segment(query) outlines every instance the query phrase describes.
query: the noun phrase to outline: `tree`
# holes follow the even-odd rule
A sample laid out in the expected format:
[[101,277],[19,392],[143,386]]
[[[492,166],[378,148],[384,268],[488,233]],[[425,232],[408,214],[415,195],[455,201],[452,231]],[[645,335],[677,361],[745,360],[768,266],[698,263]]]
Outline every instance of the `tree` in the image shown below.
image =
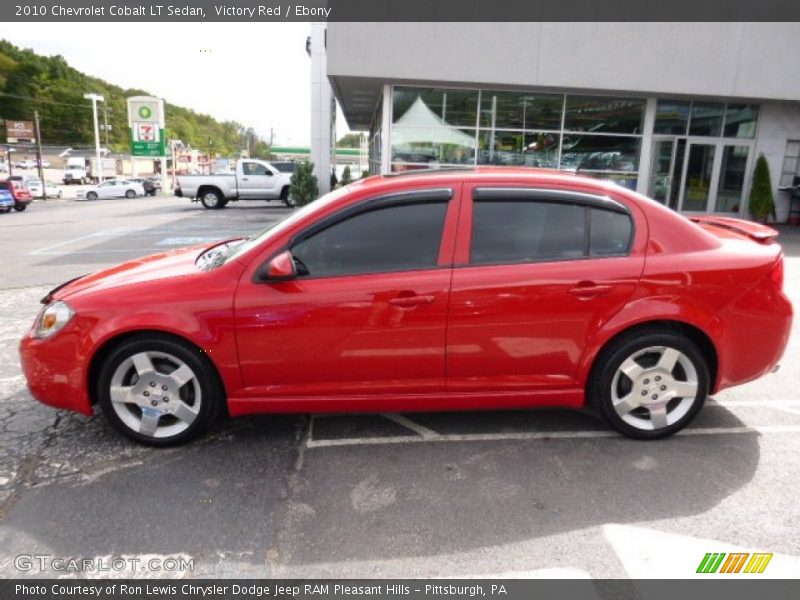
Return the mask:
[[361,133],[349,133],[340,138],[336,143],[337,147],[352,148],[359,148],[361,143]]
[[349,185],[352,181],[352,176],[349,164],[344,168],[340,182],[340,185],[343,186]]
[[365,178],[370,176],[369,170],[366,169],[362,171],[361,175],[361,179]]
[[765,222],[769,216],[774,210],[774,201],[769,166],[765,157],[762,153],[758,158],[756,162],[751,188],[749,206],[751,212],[756,219]]
[[307,204],[316,199],[319,193],[318,182],[317,178],[313,173],[313,163],[307,161],[303,161],[297,165],[290,179],[290,195],[296,202],[299,207]]

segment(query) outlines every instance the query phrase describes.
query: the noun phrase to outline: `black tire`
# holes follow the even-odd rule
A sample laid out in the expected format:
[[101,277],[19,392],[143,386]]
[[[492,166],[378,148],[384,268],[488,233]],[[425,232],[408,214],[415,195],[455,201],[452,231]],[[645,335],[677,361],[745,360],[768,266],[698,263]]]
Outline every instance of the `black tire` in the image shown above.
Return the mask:
[[[132,338],[115,347],[103,361],[96,383],[96,397],[105,416],[111,426],[127,437],[142,444],[161,447],[182,444],[202,434],[222,413],[225,400],[224,389],[213,366],[199,350],[172,337],[155,334]],[[193,371],[194,379],[182,389],[181,395],[189,385],[193,387],[196,380],[200,392],[199,399],[193,400],[200,403],[194,421],[185,429],[174,435],[159,437],[143,434],[131,428],[116,411],[112,402],[110,389],[116,370],[132,357],[142,353],[151,353],[169,355],[182,361]],[[155,358],[152,364],[165,372],[170,368],[169,358]],[[168,418],[174,420],[166,422],[166,426],[173,422],[180,424],[179,419],[165,412],[158,420]],[[135,416],[137,410],[141,412],[135,405],[124,404],[124,409],[129,411]],[[158,392],[159,386],[154,386],[154,397]],[[177,401],[182,402],[182,394]],[[159,366],[158,360],[164,361]],[[173,406],[177,399],[173,398]]]
[[[588,404],[600,413],[611,426],[625,436],[637,439],[658,439],[672,435],[687,425],[697,414],[704,404],[710,390],[710,377],[706,358],[693,342],[679,333],[663,329],[640,329],[621,336],[610,343],[597,357],[587,386]],[[640,424],[636,426],[623,419],[614,406],[613,396],[624,394],[625,386],[630,386],[630,396],[638,398],[639,393],[655,404],[661,403],[656,397],[662,387],[654,380],[657,375],[655,364],[648,365],[647,361],[658,360],[657,353],[645,354],[638,358],[647,368],[640,376],[638,384],[626,376],[616,376],[623,363],[649,348],[676,349],[694,368],[696,376],[690,378],[680,362],[672,370],[678,383],[685,383],[694,378],[697,385],[694,397],[674,398],[666,402],[667,415],[677,415],[685,411],[683,415],[672,423],[657,428],[653,422],[650,426],[654,429],[640,428],[647,419],[654,419],[648,407],[643,405],[630,411],[625,417]],[[653,378],[649,377],[646,373],[654,373]],[[650,389],[643,385],[649,383]]]
[[286,207],[291,208],[296,208],[297,204],[295,199],[291,197],[290,192],[290,186],[284,186],[281,191],[280,198],[283,202]]
[[130,199],[135,199],[137,195],[135,191],[131,189],[130,189],[125,192],[125,198]]
[[28,203],[26,203],[15,201],[14,208],[15,211],[20,212],[25,211],[28,205]]
[[86,199],[92,201],[97,200],[98,196],[96,192],[89,191],[86,195]]
[[11,207],[2,207],[4,208],[0,208],[0,214],[5,213],[10,213],[11,211]]
[[219,191],[211,189],[208,189],[203,191],[200,197],[201,204],[207,209],[216,209],[225,208],[224,199]]

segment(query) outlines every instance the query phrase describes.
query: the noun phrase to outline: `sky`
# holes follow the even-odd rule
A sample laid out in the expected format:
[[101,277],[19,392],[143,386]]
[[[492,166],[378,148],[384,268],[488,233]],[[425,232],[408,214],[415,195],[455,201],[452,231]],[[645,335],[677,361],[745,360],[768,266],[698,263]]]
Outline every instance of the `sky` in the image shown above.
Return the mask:
[[[308,145],[310,141],[310,60],[305,50],[305,41],[310,32],[310,23],[167,23],[17,23],[5,29],[0,36],[16,45],[44,55],[61,54],[73,68],[122,87],[143,89],[170,102],[208,114],[219,120],[235,120],[249,127],[268,140],[272,127],[275,145]],[[337,138],[349,131],[340,110],[337,116]]]

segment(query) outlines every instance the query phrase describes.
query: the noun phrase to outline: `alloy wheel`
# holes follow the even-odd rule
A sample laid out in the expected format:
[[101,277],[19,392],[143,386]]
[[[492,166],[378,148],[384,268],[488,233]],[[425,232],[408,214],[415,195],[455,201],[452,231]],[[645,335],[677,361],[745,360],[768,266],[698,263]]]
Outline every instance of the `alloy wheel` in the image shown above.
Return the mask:
[[134,354],[120,363],[111,377],[109,392],[112,408],[121,421],[133,432],[152,438],[164,438],[178,435],[190,427],[198,417],[203,399],[200,384],[194,371],[178,357],[165,352],[146,351]]
[[628,425],[642,431],[656,431],[673,425],[688,413],[697,399],[699,384],[697,369],[690,358],[682,352],[669,346],[651,346],[636,351],[621,363],[614,375],[611,385],[611,400],[614,411]]

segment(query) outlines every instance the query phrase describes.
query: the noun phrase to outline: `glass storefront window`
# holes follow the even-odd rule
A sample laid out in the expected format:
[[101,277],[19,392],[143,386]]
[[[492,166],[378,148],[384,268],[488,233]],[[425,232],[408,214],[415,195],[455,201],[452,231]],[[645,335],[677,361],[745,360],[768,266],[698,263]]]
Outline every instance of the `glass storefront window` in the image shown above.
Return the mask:
[[637,137],[623,136],[593,135],[576,133],[564,133],[560,169],[582,172],[638,172],[641,139]]
[[477,164],[490,165],[522,166],[546,168],[557,168],[560,134],[546,132],[481,130],[478,139]]
[[474,128],[476,123],[478,99],[479,94],[477,90],[406,88],[399,87],[394,89],[393,104],[393,123],[400,123],[412,119],[419,119],[421,114],[426,112],[448,125],[463,126]]
[[711,136],[716,137],[720,136],[722,127],[722,121],[724,110],[724,103],[693,102],[692,105],[689,134],[695,136]]
[[568,95],[566,99],[566,109],[564,129],[570,131],[641,134],[644,116],[645,100],[632,98],[621,98]]
[[483,90],[481,94],[481,107],[480,124],[481,128],[534,130],[543,129],[558,130],[561,126],[561,122],[563,103],[563,95],[557,94],[537,94]]
[[689,102],[663,100],[659,100],[657,104],[656,116],[654,128],[654,133],[658,134],[681,135],[686,135],[689,118],[690,106]]
[[393,126],[392,133],[391,158],[392,162],[425,164],[433,166],[443,164],[475,164],[475,129],[458,128],[441,124],[437,126],[422,127],[406,126],[400,125]]
[[745,138],[754,139],[758,114],[758,105],[750,104],[727,104],[725,115],[724,137]]

